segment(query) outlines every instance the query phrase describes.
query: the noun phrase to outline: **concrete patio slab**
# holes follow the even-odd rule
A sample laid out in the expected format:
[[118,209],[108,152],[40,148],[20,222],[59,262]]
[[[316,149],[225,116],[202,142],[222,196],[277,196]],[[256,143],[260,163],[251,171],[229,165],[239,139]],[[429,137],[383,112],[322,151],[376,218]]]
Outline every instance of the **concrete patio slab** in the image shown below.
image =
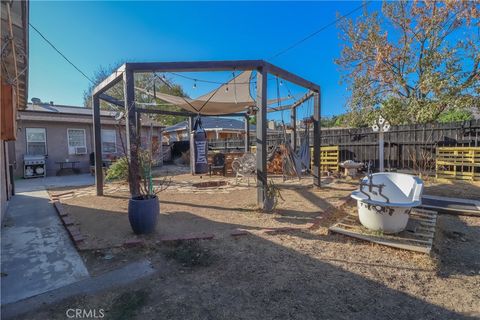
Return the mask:
[[2,225],[1,242],[1,301],[2,305],[15,302],[33,296],[73,283],[88,276],[88,272],[81,258],[73,245],[56,212],[49,200],[49,196],[45,190],[18,193],[12,199],[9,205]]
[[146,260],[136,261],[120,268],[97,276],[88,278],[52,291],[15,303],[2,306],[1,310],[2,315],[2,319],[9,319],[34,310],[46,305],[55,303],[72,296],[83,294],[85,295],[99,292],[116,287],[123,286],[153,274],[158,271],[152,267],[150,261]]
[[96,184],[95,183],[94,177],[89,174],[77,174],[79,175],[59,176],[49,176],[44,178],[40,178],[22,179],[15,180],[15,189],[16,193],[26,192],[31,191],[37,191],[51,188],[73,186],[84,186]]

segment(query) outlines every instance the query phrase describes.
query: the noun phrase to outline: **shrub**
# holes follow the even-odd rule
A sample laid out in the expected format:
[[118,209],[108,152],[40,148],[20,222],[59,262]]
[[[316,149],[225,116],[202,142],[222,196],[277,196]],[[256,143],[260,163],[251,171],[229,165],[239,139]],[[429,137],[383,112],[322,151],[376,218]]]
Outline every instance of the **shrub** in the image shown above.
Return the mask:
[[121,157],[112,164],[108,169],[106,175],[106,179],[109,180],[125,180],[125,182],[128,178],[128,169],[129,171],[128,159],[125,157]]

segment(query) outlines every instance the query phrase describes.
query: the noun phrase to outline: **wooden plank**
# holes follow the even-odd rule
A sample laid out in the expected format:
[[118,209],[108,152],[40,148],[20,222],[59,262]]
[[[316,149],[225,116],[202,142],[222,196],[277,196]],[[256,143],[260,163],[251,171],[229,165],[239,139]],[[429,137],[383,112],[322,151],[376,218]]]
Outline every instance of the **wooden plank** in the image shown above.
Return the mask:
[[329,230],[342,234],[363,240],[369,241],[375,243],[392,247],[406,250],[419,252],[424,253],[430,253],[431,248],[427,246],[413,245],[399,243],[386,240],[379,238],[373,238],[369,236],[365,236],[357,233],[348,231],[340,228],[334,227],[330,227]]
[[398,234],[370,234],[361,224],[357,216],[351,214],[346,216],[333,226],[328,229],[331,231],[368,241],[392,247],[420,252],[429,253],[433,244],[437,212],[433,211],[413,209],[411,219],[408,223],[413,225],[415,232],[406,230]]
[[17,109],[16,94],[13,86],[2,82],[1,85],[1,102],[0,100],[1,124],[0,122],[1,131],[0,135],[2,140],[7,141],[12,141],[16,140],[17,132],[17,118],[16,120]]
[[103,93],[118,83],[123,79],[123,74],[125,70],[125,64],[121,66],[114,72],[94,88],[92,92],[92,96],[101,93]]

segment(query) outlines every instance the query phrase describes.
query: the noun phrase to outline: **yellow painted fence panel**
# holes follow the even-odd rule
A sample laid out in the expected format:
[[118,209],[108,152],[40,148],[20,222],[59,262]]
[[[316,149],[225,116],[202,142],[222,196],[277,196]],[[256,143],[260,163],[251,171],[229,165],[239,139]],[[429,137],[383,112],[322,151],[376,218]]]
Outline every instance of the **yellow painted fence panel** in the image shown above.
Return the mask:
[[436,178],[444,178],[466,180],[480,180],[480,147],[438,147],[436,157]]

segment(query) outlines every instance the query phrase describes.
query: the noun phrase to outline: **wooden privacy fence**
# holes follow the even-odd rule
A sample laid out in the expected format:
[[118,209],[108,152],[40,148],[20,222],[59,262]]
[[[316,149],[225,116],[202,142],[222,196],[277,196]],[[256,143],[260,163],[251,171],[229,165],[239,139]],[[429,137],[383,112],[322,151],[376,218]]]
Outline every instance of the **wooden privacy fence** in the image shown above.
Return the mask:
[[[441,147],[480,147],[480,119],[471,121],[461,122],[407,125],[391,127],[390,131],[385,133],[385,142],[384,146],[385,158],[385,169],[396,170],[420,170],[433,172],[436,168],[435,164],[437,149]],[[352,129],[322,129],[321,146],[339,146],[339,161],[352,160],[364,162],[372,161],[374,167],[379,168],[378,155],[378,133],[373,132],[372,128],[356,128]],[[480,169],[477,165],[475,172]]]
[[[476,151],[473,160],[474,165],[462,169],[457,166],[448,168],[444,165],[439,168],[436,163],[438,149],[448,147],[480,147],[480,120],[474,120],[463,122],[441,123],[392,126],[389,132],[384,133],[384,166],[386,170],[418,171],[433,174],[437,168],[444,172],[440,174],[444,176],[460,177],[462,172],[466,172],[478,178],[480,171],[478,152]],[[339,162],[347,160],[353,160],[366,163],[371,160],[374,168],[379,168],[378,134],[369,128],[354,128],[322,129],[321,140],[322,149],[321,156],[322,171],[337,171]],[[243,149],[244,139],[224,141],[209,142],[210,148],[222,150]],[[269,135],[267,139],[267,145],[271,147],[285,142],[290,143],[290,134],[286,137],[282,135]],[[255,146],[255,139],[251,137],[250,142],[251,146]],[[313,142],[313,132],[310,132],[310,142]],[[300,146],[300,137],[298,137],[297,146]],[[445,172],[457,172],[454,175]],[[441,157],[440,162],[446,160]],[[337,164],[333,164],[336,158]],[[250,149],[254,152],[254,148]]]

